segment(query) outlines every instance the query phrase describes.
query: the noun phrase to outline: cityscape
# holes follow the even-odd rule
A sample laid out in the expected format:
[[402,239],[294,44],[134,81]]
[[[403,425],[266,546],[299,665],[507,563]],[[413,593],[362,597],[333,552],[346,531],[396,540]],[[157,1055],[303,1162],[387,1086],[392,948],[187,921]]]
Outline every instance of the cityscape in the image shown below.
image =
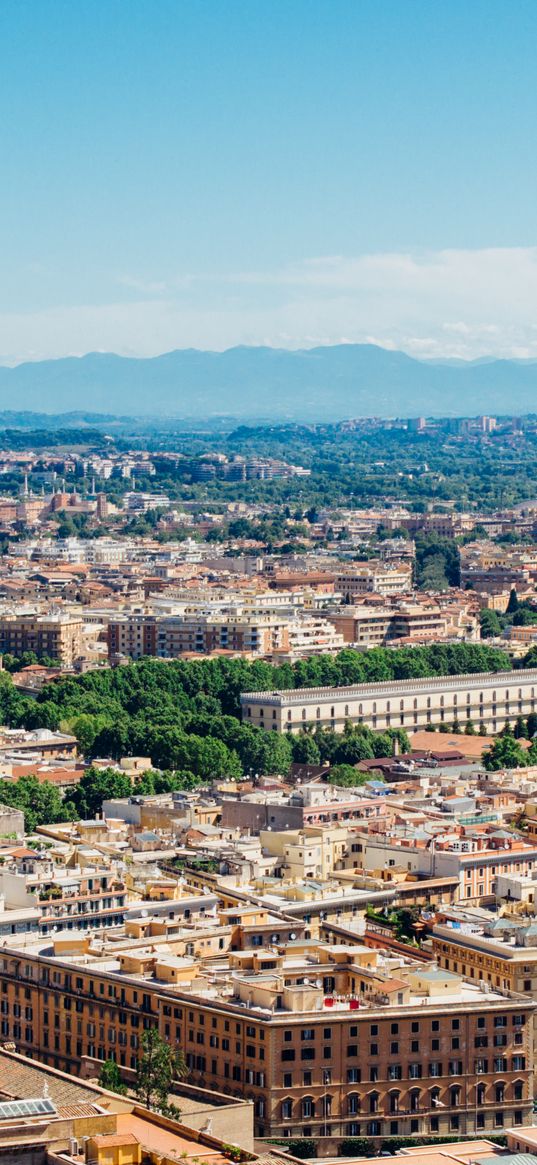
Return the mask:
[[537,1165],[537,248],[535,238],[536,7],[529,1],[375,0],[78,0],[5,0],[0,6],[0,720],[0,1165],[362,1165],[380,1157],[402,1165]]

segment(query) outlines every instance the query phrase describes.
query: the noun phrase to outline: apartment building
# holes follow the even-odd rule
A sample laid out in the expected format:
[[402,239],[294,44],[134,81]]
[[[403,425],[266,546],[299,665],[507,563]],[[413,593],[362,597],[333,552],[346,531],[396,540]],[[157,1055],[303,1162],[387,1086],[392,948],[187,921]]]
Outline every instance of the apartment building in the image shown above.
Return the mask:
[[372,606],[346,607],[327,613],[327,618],[341,635],[347,644],[356,644],[367,647],[384,646],[402,638],[437,641],[448,637],[448,618],[439,609],[431,608],[421,604],[396,608],[377,608]]
[[537,928],[532,921],[511,917],[491,918],[490,922],[484,922],[461,910],[454,909],[440,913],[439,920],[434,926],[431,939],[431,946],[439,966],[477,981],[483,981],[495,987],[528,994],[537,997]]
[[410,591],[412,587],[412,562],[406,562],[394,565],[387,561],[377,561],[364,564],[353,564],[352,567],[335,575],[335,590],[342,595],[345,601],[350,601],[357,596],[372,593],[388,596]]
[[[533,1084],[533,1017],[537,1003],[505,991],[487,990],[448,971],[390,956],[358,944],[351,947],[295,942],[199,960],[175,955],[170,947],[145,946],[116,938],[112,945],[103,935],[98,952],[78,943],[75,935],[59,935],[51,942],[15,939],[0,953],[0,1034],[20,1050],[64,1071],[88,1072],[107,1059],[115,1059],[129,1079],[135,1068],[142,1032],[152,1027],[183,1049],[192,1083],[254,1101],[256,1136],[463,1135],[531,1123]],[[497,1032],[504,1037],[500,1046],[492,1042]]]
[[167,616],[138,614],[121,616],[108,624],[108,652],[111,659],[118,655],[126,655],[133,659],[148,655],[164,658],[177,658],[187,653],[199,653],[205,655],[225,651],[248,655],[270,657],[302,657],[322,651],[336,652],[344,648],[344,639],[328,621],[314,615],[293,616],[284,611],[280,613],[262,612],[257,613],[227,612],[222,613]]
[[243,693],[241,697],[243,721],[268,729],[296,733],[310,724],[342,732],[347,721],[365,724],[376,730],[400,727],[413,730],[432,724],[473,721],[477,724],[483,723],[489,732],[498,732],[507,723],[514,723],[519,715],[527,716],[536,709],[537,668],[521,671],[483,673],[394,681],[334,688],[292,689],[284,691]]
[[27,651],[33,651],[39,657],[46,655],[59,660],[65,667],[70,667],[82,653],[83,645],[83,622],[80,617],[64,614],[50,615],[28,614],[5,614],[0,616],[0,654],[11,653],[18,656]]

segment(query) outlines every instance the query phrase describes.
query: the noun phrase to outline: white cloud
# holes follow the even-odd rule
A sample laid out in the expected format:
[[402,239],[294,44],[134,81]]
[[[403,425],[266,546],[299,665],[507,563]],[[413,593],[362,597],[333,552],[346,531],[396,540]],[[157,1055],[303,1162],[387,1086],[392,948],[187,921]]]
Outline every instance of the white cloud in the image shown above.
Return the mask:
[[100,350],[147,356],[176,347],[192,346],[219,349],[242,343],[292,347],[348,342],[367,342],[404,350],[415,356],[458,356],[472,358],[482,355],[537,357],[537,247],[371,254],[354,258],[322,256],[272,271],[246,271],[200,275],[184,273],[165,279],[126,274],[117,278],[116,283],[130,292],[129,302],[55,307],[42,312],[0,314],[0,360],[8,362]]

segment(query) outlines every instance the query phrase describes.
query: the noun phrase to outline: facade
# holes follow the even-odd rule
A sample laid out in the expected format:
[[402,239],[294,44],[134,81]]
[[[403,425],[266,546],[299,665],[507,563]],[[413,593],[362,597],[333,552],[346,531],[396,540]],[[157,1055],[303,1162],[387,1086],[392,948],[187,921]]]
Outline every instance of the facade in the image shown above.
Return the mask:
[[46,655],[59,660],[65,666],[70,666],[82,654],[83,642],[83,620],[77,616],[61,615],[43,616],[37,614],[0,616],[0,654],[11,653],[18,656],[27,651],[32,651],[39,657]]
[[536,927],[522,926],[514,920],[505,919],[487,928],[459,923],[455,926],[446,922],[435,925],[432,937],[432,949],[439,965],[469,978],[484,981],[500,988],[537,996],[537,944]]
[[384,646],[402,638],[425,638],[437,641],[446,638],[448,634],[448,619],[439,609],[427,607],[422,604],[414,604],[394,609],[390,608],[361,607],[353,608],[345,607],[340,610],[330,612],[327,617],[342,635],[346,643],[369,647]]
[[497,732],[521,715],[526,717],[536,709],[537,668],[520,671],[473,674],[393,681],[336,688],[292,689],[285,691],[243,693],[241,699],[243,721],[257,726],[279,731],[297,733],[310,724],[342,732],[346,722],[363,723],[376,730],[399,727],[414,730],[435,724],[472,721],[484,725],[488,732]]
[[106,1059],[116,1059],[127,1077],[135,1068],[142,1031],[152,1026],[183,1049],[192,1083],[254,1101],[256,1136],[459,1135],[531,1123],[533,1084],[533,1014],[537,1005],[531,1000],[464,983],[458,976],[426,966],[403,967],[399,959],[397,974],[379,971],[379,952],[365,947],[296,947],[290,959],[283,948],[240,951],[216,962],[206,959],[199,982],[193,960],[139,948],[99,958],[80,958],[73,935],[39,948],[37,942],[3,949],[0,959],[0,1033],[24,1054],[32,1055],[61,1070],[86,1072]]
[[398,594],[412,590],[412,562],[406,562],[394,566],[386,562],[375,562],[354,567],[335,575],[335,590],[342,595],[345,601],[350,601],[356,596],[371,593],[377,593],[385,596]]
[[300,615],[296,617],[284,610],[280,613],[262,612],[249,614],[237,611],[208,614],[208,613],[162,616],[143,614],[126,615],[111,621],[108,626],[108,649],[110,658],[122,654],[136,660],[147,654],[163,658],[177,658],[187,653],[208,654],[225,651],[256,656],[303,656],[324,651],[338,651],[344,647],[344,639],[334,628],[331,622],[314,615]]

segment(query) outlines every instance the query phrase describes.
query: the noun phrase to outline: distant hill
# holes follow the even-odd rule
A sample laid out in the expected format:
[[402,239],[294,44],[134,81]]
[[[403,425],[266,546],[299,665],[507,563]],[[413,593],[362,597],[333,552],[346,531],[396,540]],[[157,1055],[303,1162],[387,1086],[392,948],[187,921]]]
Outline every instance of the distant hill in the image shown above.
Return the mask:
[[235,347],[221,353],[191,349],[178,350],[150,359],[126,358],[111,354],[91,353],[85,356],[22,364],[14,368],[0,367],[0,410],[33,410],[46,413],[83,412],[137,416],[171,415],[186,418],[225,415],[234,417],[315,420],[332,420],[360,416],[465,415],[484,413],[525,413],[534,411],[537,394],[537,362],[502,360],[427,362],[414,359],[403,353],[374,346],[348,344],[293,351],[263,347]]

